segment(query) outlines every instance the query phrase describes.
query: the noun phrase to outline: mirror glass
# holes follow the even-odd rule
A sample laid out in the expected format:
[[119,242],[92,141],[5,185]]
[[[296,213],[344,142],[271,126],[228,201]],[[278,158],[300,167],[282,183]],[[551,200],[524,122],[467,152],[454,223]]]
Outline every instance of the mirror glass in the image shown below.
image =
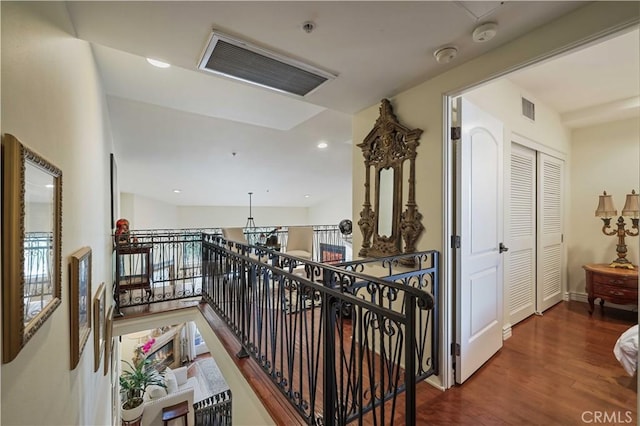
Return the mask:
[[55,183],[54,178],[50,173],[27,161],[25,165],[25,192],[24,199],[25,203],[24,222],[25,229],[24,242],[24,266],[23,270],[24,276],[24,318],[25,326],[38,315],[53,298],[53,277],[55,276],[53,252],[54,242],[54,187]]
[[391,168],[383,168],[379,170],[379,202],[377,207],[378,217],[378,222],[377,227],[379,236],[391,236],[393,232],[393,219],[394,197],[394,170]]
[[62,171],[25,146],[14,135],[2,134],[2,183],[2,319],[3,323],[2,346],[2,363],[11,362],[25,345],[42,326],[61,303],[61,237],[62,215]]
[[[402,253],[415,253],[416,243],[424,228],[421,222],[422,216],[419,212],[415,200],[415,166],[416,150],[422,130],[408,128],[399,123],[388,99],[383,99],[380,106],[380,114],[373,128],[358,146],[362,151],[365,163],[364,201],[358,224],[362,233],[362,241],[358,256],[363,257],[382,257],[395,256]],[[400,261],[408,264],[413,262],[413,258],[408,257]],[[402,245],[403,239],[405,244],[403,249]]]

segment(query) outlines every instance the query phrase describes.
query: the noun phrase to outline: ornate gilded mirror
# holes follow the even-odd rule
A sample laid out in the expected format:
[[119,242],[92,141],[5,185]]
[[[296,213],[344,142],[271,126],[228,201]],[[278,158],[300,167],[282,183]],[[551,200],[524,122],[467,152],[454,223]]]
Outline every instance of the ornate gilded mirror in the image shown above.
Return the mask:
[[[389,100],[383,99],[380,108],[380,115],[373,128],[358,147],[362,149],[365,162],[365,199],[358,223],[363,235],[363,242],[359,254],[363,257],[383,257],[415,252],[416,241],[424,229],[421,222],[422,216],[418,211],[415,201],[415,167],[416,149],[419,144],[418,139],[422,133],[422,129],[409,129],[399,123],[393,112]],[[408,190],[402,187],[405,182],[408,186]],[[402,207],[406,202],[406,210],[402,211]],[[404,251],[402,247],[403,238],[405,243]],[[371,187],[371,177],[375,186]]]
[[2,285],[3,309],[3,364],[12,361],[22,348],[61,303],[61,220],[62,174],[59,169],[23,145],[13,135],[5,134],[2,138]]

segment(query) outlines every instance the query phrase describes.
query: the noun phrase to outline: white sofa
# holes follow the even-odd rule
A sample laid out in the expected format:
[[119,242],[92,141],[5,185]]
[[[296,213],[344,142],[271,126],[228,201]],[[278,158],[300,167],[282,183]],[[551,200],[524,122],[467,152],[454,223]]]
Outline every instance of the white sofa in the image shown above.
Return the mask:
[[[195,426],[195,420],[193,407],[194,401],[199,401],[203,398],[199,383],[196,377],[187,378],[187,367],[180,367],[175,369],[166,368],[164,375],[166,390],[159,386],[148,386],[145,395],[145,400],[144,409],[141,426],[163,426],[162,409],[177,404],[186,400],[189,406],[188,421],[188,426]],[[169,422],[169,426],[182,426],[185,421],[181,418],[173,421]]]

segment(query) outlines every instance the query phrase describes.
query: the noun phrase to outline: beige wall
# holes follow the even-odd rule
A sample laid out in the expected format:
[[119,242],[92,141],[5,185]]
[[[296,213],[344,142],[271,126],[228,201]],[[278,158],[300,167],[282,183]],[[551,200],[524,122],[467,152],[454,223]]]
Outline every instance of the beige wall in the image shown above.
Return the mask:
[[[593,216],[598,203],[598,196],[605,190],[611,195],[619,215],[624,205],[626,194],[635,189],[638,193],[640,189],[640,118],[633,118],[574,130],[572,134],[572,147],[571,188],[570,231],[568,269],[569,267],[569,291],[585,294],[585,275],[581,265],[588,263],[607,263],[617,258],[616,249],[617,237],[603,235],[602,230],[602,220]],[[639,264],[639,237],[627,237],[628,253],[626,257],[635,264]],[[617,218],[612,219],[613,226]],[[626,219],[628,225],[631,220]]]
[[[444,188],[444,149],[445,121],[443,99],[444,94],[460,94],[463,90],[556,53],[560,53],[583,43],[637,23],[640,18],[640,11],[635,2],[593,2],[566,16],[541,27],[516,40],[431,79],[392,98],[391,102],[395,113],[401,123],[410,128],[419,128],[423,130],[416,160],[416,201],[426,229],[417,244],[417,250],[437,250],[442,252],[449,241],[449,235],[444,235],[445,220],[453,220],[445,217]],[[362,235],[357,225],[364,198],[364,167],[362,154],[357,146],[372,128],[378,115],[379,103],[355,114],[353,121],[353,218],[354,224],[353,247],[356,256],[362,244]],[[443,267],[441,274],[441,283],[442,328],[440,334],[441,343],[443,348],[452,332],[450,311],[453,294],[451,276],[452,272]],[[451,385],[450,378],[439,377],[433,383],[446,386]],[[447,359],[441,356],[441,371],[448,373]],[[449,259],[442,257],[441,266],[446,266]]]
[[111,253],[110,229],[109,155],[112,146],[104,96],[89,44],[72,37],[73,31],[64,3],[2,2],[2,76],[2,132],[13,134],[26,145],[60,168],[63,172],[62,303],[13,361],[1,367],[2,425],[104,425],[110,423],[111,403],[109,379],[101,373],[93,373],[94,354],[91,334],[78,366],[70,371],[69,293],[67,267],[71,253],[83,246],[89,246],[93,249],[92,278],[94,294],[101,282],[111,283],[110,257]]
[[[598,2],[588,5],[564,17],[539,28],[516,40],[442,74],[400,94],[391,99],[395,114],[404,125],[410,128],[422,128],[424,132],[420,140],[416,162],[416,199],[419,210],[423,215],[423,223],[426,229],[417,245],[418,250],[436,249],[442,251],[447,239],[443,238],[444,209],[443,202],[443,122],[443,94],[458,92],[473,85],[497,76],[555,52],[570,48],[580,41],[589,40],[614,28],[624,27],[638,21],[640,11],[634,2]],[[378,103],[356,114],[353,119],[353,138],[354,144],[353,167],[353,219],[356,226],[364,200],[364,169],[362,153],[356,145],[361,142],[373,126],[379,114]],[[357,228],[354,233],[354,253],[358,252],[362,242],[361,232]]]
[[121,216],[129,221],[131,230],[142,229],[174,229],[178,227],[177,210],[178,206],[136,194],[122,193],[120,197],[121,203]]

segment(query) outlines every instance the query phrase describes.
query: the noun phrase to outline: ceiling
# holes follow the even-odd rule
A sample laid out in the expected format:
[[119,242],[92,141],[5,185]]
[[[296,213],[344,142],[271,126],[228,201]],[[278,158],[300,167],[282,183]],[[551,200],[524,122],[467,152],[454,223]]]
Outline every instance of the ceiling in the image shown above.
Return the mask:
[[[351,115],[524,34],[585,4],[577,1],[535,2],[518,1],[496,2],[475,1],[424,2],[310,2],[219,2],[71,2],[66,3],[78,37],[90,41],[106,95],[117,160],[120,190],[179,205],[247,206],[249,192],[253,192],[253,206],[310,206],[330,199],[338,192],[351,193]],[[332,73],[338,77],[303,98],[284,94],[197,70],[197,65],[213,29],[245,40]],[[604,96],[593,98],[581,88],[582,99],[562,100],[563,87],[575,91],[577,83],[598,86],[572,77],[543,93],[549,80],[540,80],[538,71],[513,79],[564,114],[600,103],[617,101]],[[497,36],[486,43],[474,43],[470,35],[478,24],[492,21],[499,25]],[[448,44],[458,47],[458,57],[449,64],[437,64],[432,52]],[[172,64],[168,69],[155,68],[146,62],[147,56]],[[309,34],[301,28],[306,21],[314,21],[315,29]],[[329,145],[323,151],[316,146],[321,140]]]

